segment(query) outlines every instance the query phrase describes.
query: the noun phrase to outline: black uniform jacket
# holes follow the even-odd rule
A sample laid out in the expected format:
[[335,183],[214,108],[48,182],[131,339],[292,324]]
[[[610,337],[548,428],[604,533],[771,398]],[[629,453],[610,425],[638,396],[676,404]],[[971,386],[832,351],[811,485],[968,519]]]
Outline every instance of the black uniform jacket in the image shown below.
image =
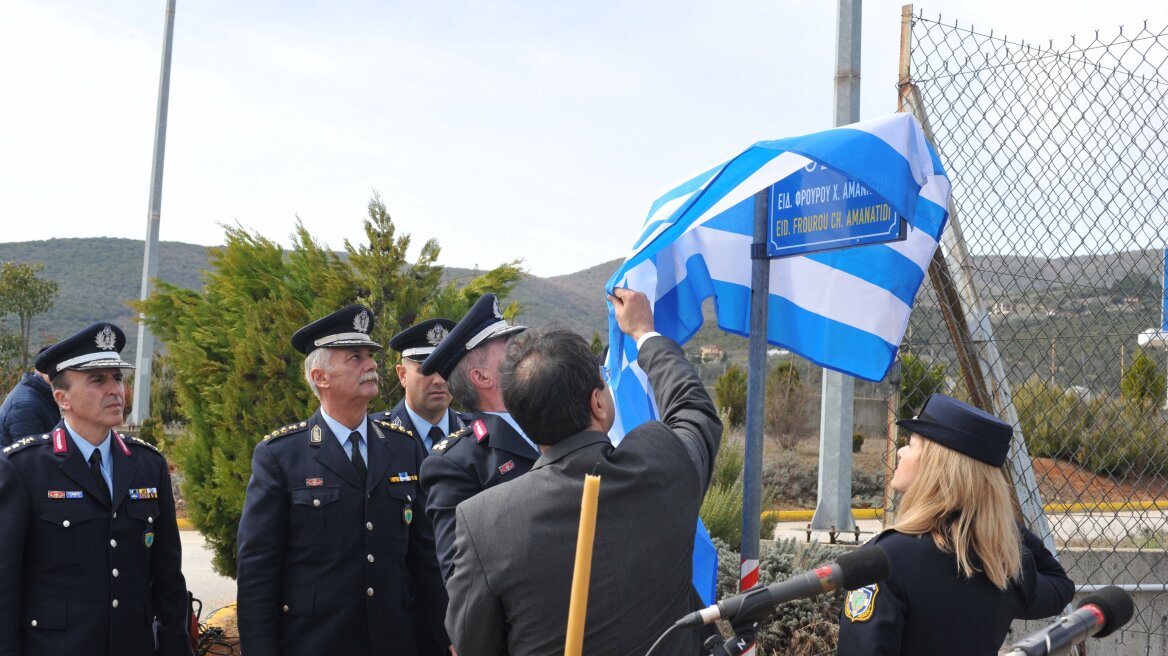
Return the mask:
[[999,653],[1013,619],[1039,619],[1059,614],[1073,596],[1074,585],[1056,559],[1033,533],[1021,527],[1023,542],[1023,570],[1019,581],[1011,583],[1006,590],[999,589],[980,572],[967,579],[959,573],[955,555],[938,550],[930,536],[906,535],[889,529],[875,538],[868,544],[878,544],[887,551],[893,572],[886,581],[848,593],[841,616],[838,654],[842,656],[905,655],[993,656]]
[[455,536],[455,507],[463,501],[494,485],[514,479],[530,470],[540,454],[499,415],[477,412],[466,416],[469,425],[453,433],[445,440],[434,446],[431,456],[422,465],[422,484],[428,495],[426,510],[434,526],[439,560],[444,578],[449,578],[453,565],[453,548]]
[[311,419],[274,431],[256,447],[238,535],[237,594],[241,649],[250,656],[340,654],[415,655],[416,642],[410,608],[421,603],[440,644],[449,644],[442,626],[447,600],[436,562],[432,527],[422,511],[426,497],[417,484],[417,471],[424,454],[416,441],[382,421],[367,420],[367,480],[358,481],[352,460],[318,412]]
[[[430,620],[422,606],[418,605],[413,608],[415,632],[417,639],[419,656],[434,654],[438,655],[446,653],[446,645],[440,645],[429,627]],[[429,451],[422,440],[423,435],[414,424],[407,410],[404,399],[396,404],[392,410],[376,413],[371,415],[372,420],[379,420],[388,421],[391,425],[399,427],[414,437],[428,455]],[[447,413],[448,426],[452,433],[465,426],[458,413],[448,408]]]
[[[0,455],[0,654],[40,656],[52,654],[191,655],[187,591],[181,571],[181,550],[167,462],[154,448],[137,439],[114,434],[110,451],[113,470],[112,508],[105,498],[88,465],[61,422],[49,433],[18,440]],[[156,616],[159,623],[157,652],[152,624]]]
[[[429,453],[422,438],[425,437],[414,424],[405,406],[404,398],[396,404],[391,410],[372,414],[371,418],[375,420],[383,420],[399,427],[416,438],[428,455]],[[448,408],[447,413],[448,431],[453,433],[466,426],[466,422],[462,419],[460,414]],[[442,440],[437,440],[435,444]]]

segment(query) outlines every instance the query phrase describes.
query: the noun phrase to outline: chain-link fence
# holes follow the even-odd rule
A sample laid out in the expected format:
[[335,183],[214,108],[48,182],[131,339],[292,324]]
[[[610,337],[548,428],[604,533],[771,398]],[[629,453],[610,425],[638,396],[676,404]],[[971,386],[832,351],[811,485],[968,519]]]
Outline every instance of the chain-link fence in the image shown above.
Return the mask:
[[[1162,284],[1168,223],[1168,28],[1144,23],[1061,43],[1017,43],[991,31],[925,17],[906,8],[901,90],[905,111],[914,111],[930,133],[954,184],[952,229],[917,301],[902,351],[901,387],[909,404],[932,390],[948,390],[1016,420],[1030,456],[1016,454],[1011,472],[1023,504],[1046,512],[1031,523],[1043,528],[1080,585],[1121,584],[1166,600],[1164,555],[1168,546],[1168,415],[1165,410],[1165,347],[1138,346],[1137,335],[1161,325]],[[1128,630],[1164,636],[1164,618],[1148,604],[1140,607]]]

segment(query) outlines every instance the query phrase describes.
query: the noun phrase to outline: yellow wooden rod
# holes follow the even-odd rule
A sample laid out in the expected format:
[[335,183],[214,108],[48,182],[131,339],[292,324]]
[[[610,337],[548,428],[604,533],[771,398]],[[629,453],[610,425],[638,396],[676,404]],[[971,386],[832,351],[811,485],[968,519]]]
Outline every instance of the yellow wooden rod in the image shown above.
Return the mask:
[[590,577],[600,481],[600,476],[586,475],[583,490],[579,528],[566,635],[565,656],[581,656],[582,648],[589,590]]

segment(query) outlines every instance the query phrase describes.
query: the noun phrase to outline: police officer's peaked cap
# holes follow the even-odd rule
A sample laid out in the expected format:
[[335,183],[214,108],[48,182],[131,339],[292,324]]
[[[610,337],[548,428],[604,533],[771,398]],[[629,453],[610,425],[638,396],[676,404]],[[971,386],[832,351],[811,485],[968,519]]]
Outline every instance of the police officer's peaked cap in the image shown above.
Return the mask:
[[371,340],[369,336],[375,325],[373,313],[363,305],[353,304],[305,326],[296,331],[290,341],[296,350],[306,355],[319,348],[325,347],[332,348],[362,346],[381,349],[381,345]]
[[479,298],[467,313],[424,361],[421,370],[423,376],[437,372],[444,378],[448,378],[456,366],[469,351],[495,338],[524,331],[527,327],[509,324],[503,317],[495,294],[488,293]]
[[455,322],[444,318],[438,318],[423,321],[400,332],[392,337],[388,344],[390,348],[400,353],[403,358],[421,362],[434,351],[437,346],[455,326]]
[[939,393],[935,393],[928,397],[918,416],[913,419],[898,420],[897,425],[989,465],[1002,466],[1006,460],[1013,431],[1011,425],[984,411]]
[[108,322],[99,322],[91,325],[72,336],[42,350],[35,359],[34,366],[40,372],[51,377],[65,370],[81,370],[107,368],[132,369],[134,366],[122,360],[120,354],[126,343],[125,333],[117,326]]

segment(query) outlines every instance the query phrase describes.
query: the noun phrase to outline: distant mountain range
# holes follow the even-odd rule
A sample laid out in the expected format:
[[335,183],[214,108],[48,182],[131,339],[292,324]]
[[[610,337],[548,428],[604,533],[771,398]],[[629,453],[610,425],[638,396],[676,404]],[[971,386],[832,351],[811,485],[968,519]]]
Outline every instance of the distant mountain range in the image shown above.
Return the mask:
[[[995,314],[994,323],[1002,329],[1001,337],[1012,334],[1023,317],[1049,312],[1055,325],[1041,329],[1042,339],[1021,339],[1013,356],[1027,362],[1041,362],[1050,335],[1099,333],[1116,336],[1117,340],[1158,323],[1159,284],[1162,261],[1159,249],[1067,258],[1042,258],[987,255],[972,258],[971,269],[988,310],[1006,301],[1018,309],[1011,314]],[[58,281],[61,290],[52,311],[34,318],[34,345],[61,338],[95,321],[110,319],[135,336],[132,311],[123,302],[139,297],[143,241],[109,238],[77,238],[0,244],[0,261],[44,262],[44,276]],[[621,263],[615,259],[572,274],[544,278],[528,274],[508,297],[521,303],[519,321],[533,327],[556,323],[590,338],[597,330],[607,342],[607,318],[602,286]],[[160,243],[159,278],[182,287],[199,288],[209,260],[209,247],[177,242]],[[1109,324],[1063,332],[1090,314],[1076,314],[1072,309],[1102,296],[1128,272],[1135,272],[1148,281],[1148,288],[1140,291],[1141,305],[1118,314],[1094,315],[1094,321]],[[908,340],[942,347],[947,340],[931,288],[927,284],[918,298]],[[713,301],[705,303],[706,325],[685,347],[693,351],[706,344],[720,345],[733,361],[745,361],[746,339],[719,331],[713,319]],[[445,280],[467,279],[477,274],[473,269],[446,268]],[[130,337],[127,356],[132,358],[137,339]],[[15,319],[6,318],[9,330],[16,330]]]
[[[66,336],[95,321],[111,320],[124,328],[131,337],[125,354],[132,359],[136,345],[133,313],[124,302],[139,297],[144,241],[110,238],[77,238],[0,244],[0,261],[43,262],[45,266],[42,276],[59,282],[59,295],[53,308],[47,313],[34,318],[34,346]],[[518,301],[522,307],[519,320],[529,325],[540,326],[555,323],[574,330],[589,338],[597,330],[605,340],[607,318],[603,292],[603,284],[620,263],[617,259],[572,274],[545,278],[527,274],[510,295],[508,299]],[[203,246],[178,242],[161,242],[159,248],[158,278],[186,288],[201,288],[202,273],[208,266],[210,248]],[[468,279],[479,273],[471,269],[451,267],[445,270],[444,280]],[[7,317],[8,330],[16,330],[15,318]]]

